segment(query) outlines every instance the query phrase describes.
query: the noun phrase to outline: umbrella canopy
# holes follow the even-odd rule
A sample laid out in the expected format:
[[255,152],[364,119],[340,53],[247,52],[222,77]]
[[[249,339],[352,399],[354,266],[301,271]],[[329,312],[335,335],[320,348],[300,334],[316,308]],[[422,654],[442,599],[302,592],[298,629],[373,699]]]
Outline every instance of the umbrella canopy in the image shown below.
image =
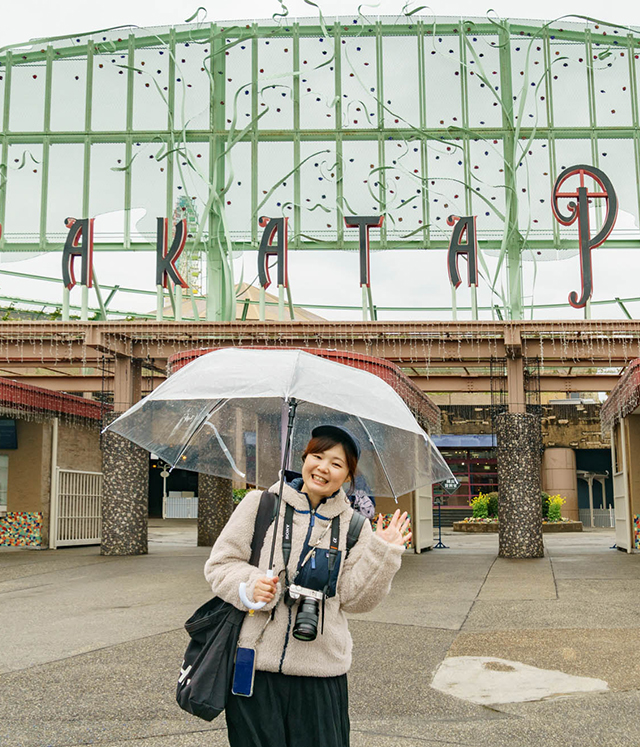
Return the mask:
[[373,374],[296,350],[258,350],[230,348],[211,352],[198,358],[174,374],[143,400],[136,404],[111,424],[110,429],[157,455],[171,466],[241,480],[266,488],[276,479],[284,451],[288,402],[294,399],[297,403],[292,435],[290,467],[297,470],[301,466],[300,457],[315,425],[328,424],[344,426],[358,439],[362,452],[357,471],[364,476],[374,495],[396,497],[420,486],[452,477],[450,470],[428,435],[422,430],[404,402],[390,386]]

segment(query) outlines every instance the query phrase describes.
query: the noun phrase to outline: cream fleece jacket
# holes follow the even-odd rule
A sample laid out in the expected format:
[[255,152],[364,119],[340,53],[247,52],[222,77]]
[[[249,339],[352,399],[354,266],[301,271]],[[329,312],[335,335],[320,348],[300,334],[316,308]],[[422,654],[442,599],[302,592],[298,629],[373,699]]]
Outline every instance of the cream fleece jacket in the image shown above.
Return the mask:
[[[400,566],[404,546],[392,545],[377,537],[368,522],[364,523],[358,540],[345,560],[347,531],[353,511],[342,489],[317,507],[313,521],[307,496],[285,484],[281,506],[274,565],[280,579],[274,600],[261,610],[246,616],[240,632],[239,646],[256,648],[256,668],[263,671],[280,672],[289,675],[327,677],[345,674],[351,666],[352,644],[345,612],[366,612],[372,609],[387,595],[393,578]],[[342,552],[336,595],[326,599],[324,629],[313,642],[294,639],[291,632],[299,604],[289,608],[281,598],[284,575],[284,563],[281,540],[286,502],[294,507],[291,553],[288,566],[289,582],[295,578],[304,543],[311,524],[310,545],[314,545],[335,516],[340,516],[340,535],[339,548]],[[268,565],[274,524],[267,530],[258,568],[248,564],[255,519],[262,491],[256,490],[247,494],[236,509],[217,540],[205,565],[205,576],[215,594],[240,609],[246,610],[238,595],[239,582],[247,582],[247,594],[251,599],[256,580],[265,575]],[[330,531],[326,531],[317,547],[328,548],[330,544]],[[269,621],[270,613],[275,606],[274,620]],[[270,490],[276,493],[279,487],[277,482]]]

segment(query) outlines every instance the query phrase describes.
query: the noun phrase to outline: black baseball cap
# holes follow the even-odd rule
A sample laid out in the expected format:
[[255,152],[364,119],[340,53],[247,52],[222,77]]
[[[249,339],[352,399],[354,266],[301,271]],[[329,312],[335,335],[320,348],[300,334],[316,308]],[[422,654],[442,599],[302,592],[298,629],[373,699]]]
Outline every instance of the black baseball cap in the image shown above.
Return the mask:
[[354,451],[359,460],[361,453],[360,445],[358,441],[352,433],[348,429],[341,426],[327,424],[315,427],[312,431],[312,437],[328,436],[334,439],[341,444],[348,444]]

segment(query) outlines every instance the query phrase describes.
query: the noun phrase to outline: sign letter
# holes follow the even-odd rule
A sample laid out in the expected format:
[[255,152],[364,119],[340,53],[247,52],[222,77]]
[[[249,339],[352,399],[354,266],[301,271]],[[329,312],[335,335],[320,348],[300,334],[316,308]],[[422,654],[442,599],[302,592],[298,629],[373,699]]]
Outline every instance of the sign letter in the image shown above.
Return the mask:
[[[267,289],[271,283],[268,262],[269,256],[276,256],[278,265],[278,286],[288,287],[288,218],[269,218],[263,215],[259,220],[259,225],[264,228],[259,248],[258,259],[259,281],[262,288]],[[277,238],[276,244],[272,243]]]
[[345,216],[345,225],[350,228],[359,228],[360,275],[360,286],[370,287],[370,263],[369,240],[369,229],[372,227],[381,227],[385,216]]
[[[558,177],[553,188],[552,207],[554,216],[562,225],[569,226],[578,220],[581,279],[581,296],[574,291],[569,294],[569,304],[575,308],[583,308],[592,294],[593,286],[591,250],[603,244],[613,229],[617,217],[618,203],[616,194],[611,182],[604,172],[595,167],[586,165],[578,165],[565,169]],[[603,225],[599,232],[591,239],[591,232],[589,210],[589,202],[593,199],[604,199],[606,203],[606,213]],[[580,176],[580,186],[574,191],[562,191],[564,182],[574,176]],[[557,201],[562,198],[573,198],[567,205],[568,215],[562,214]],[[585,176],[594,180],[601,191],[589,191],[585,184]]]
[[165,218],[157,217],[157,242],[156,285],[160,285],[164,288],[167,288],[169,277],[177,285],[187,289],[188,284],[180,275],[175,265],[185,246],[187,235],[187,219],[182,219],[175,224],[175,234],[170,248],[168,250],[168,231],[169,221]]
[[[448,256],[448,270],[450,281],[454,288],[458,288],[462,282],[458,270],[458,259],[461,254],[467,258],[468,266],[468,286],[478,286],[477,252],[476,216],[461,217],[452,215],[447,218],[447,224],[454,227],[449,245]],[[464,235],[466,239],[465,243],[460,243]]]
[[69,229],[63,250],[62,265],[63,282],[66,288],[70,290],[76,285],[74,270],[74,262],[76,256],[82,257],[81,284],[89,288],[92,287],[93,240],[94,218],[77,220],[70,217],[65,219],[65,224]]

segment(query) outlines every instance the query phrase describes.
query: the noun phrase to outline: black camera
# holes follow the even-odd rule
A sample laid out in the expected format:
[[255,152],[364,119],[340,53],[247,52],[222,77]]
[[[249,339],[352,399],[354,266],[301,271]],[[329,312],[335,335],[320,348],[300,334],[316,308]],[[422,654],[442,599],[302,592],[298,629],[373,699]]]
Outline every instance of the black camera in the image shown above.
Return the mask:
[[316,639],[318,630],[319,612],[319,603],[323,598],[323,592],[317,591],[293,584],[289,588],[289,595],[293,600],[300,599],[300,603],[293,628],[292,634],[296,639],[304,641],[312,641]]

